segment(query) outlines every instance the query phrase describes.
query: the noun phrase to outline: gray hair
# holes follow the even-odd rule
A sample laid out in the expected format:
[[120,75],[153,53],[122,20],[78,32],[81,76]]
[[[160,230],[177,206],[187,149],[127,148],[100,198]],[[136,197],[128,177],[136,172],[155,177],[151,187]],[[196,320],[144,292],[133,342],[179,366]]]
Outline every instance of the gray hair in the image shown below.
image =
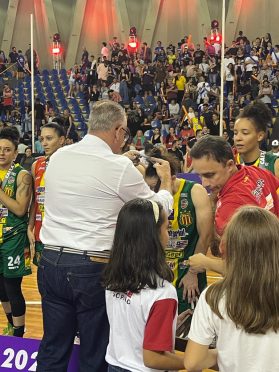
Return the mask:
[[126,121],[126,116],[125,111],[119,104],[109,100],[102,100],[95,103],[94,104],[90,113],[89,120],[89,130],[94,131],[108,131],[115,127],[117,124],[121,124]]

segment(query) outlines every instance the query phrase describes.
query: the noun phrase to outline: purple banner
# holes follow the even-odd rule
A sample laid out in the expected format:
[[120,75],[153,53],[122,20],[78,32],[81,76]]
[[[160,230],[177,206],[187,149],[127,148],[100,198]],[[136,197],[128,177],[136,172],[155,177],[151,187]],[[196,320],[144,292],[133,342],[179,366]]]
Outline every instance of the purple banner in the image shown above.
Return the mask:
[[[14,337],[8,336],[0,336],[0,371],[5,371],[5,370],[13,372],[20,371],[36,371],[37,364],[36,359],[40,342],[40,340],[23,338]],[[68,368],[68,372],[76,372],[78,369],[79,349],[79,345],[74,345],[70,361]]]
[[178,173],[177,176],[177,178],[180,178],[185,179],[190,181],[194,181],[194,182],[202,184],[201,183],[201,179],[199,175],[195,173]]

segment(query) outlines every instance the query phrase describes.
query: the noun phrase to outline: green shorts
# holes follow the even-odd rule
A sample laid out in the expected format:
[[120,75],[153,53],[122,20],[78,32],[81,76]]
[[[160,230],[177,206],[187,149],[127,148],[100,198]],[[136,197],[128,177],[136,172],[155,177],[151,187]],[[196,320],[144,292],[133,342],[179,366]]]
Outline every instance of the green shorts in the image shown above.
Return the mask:
[[39,265],[39,262],[41,257],[42,251],[44,247],[43,243],[39,241],[36,241],[35,244],[35,252],[33,260],[33,264],[37,266]]
[[5,239],[4,236],[4,241],[0,246],[0,274],[3,274],[4,277],[10,278],[14,278],[21,277],[31,274],[31,258],[29,244],[28,236],[26,231],[22,231]]

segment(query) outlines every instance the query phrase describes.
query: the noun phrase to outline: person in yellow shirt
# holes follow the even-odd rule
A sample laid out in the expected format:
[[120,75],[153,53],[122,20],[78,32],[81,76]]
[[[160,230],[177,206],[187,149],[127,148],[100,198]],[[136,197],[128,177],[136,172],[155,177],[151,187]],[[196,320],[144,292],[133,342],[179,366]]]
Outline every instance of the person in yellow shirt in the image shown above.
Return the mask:
[[179,102],[180,104],[182,100],[184,95],[185,88],[186,82],[186,78],[180,73],[182,72],[177,72],[177,74],[174,79],[173,82],[176,86],[178,90],[177,97],[178,104]]

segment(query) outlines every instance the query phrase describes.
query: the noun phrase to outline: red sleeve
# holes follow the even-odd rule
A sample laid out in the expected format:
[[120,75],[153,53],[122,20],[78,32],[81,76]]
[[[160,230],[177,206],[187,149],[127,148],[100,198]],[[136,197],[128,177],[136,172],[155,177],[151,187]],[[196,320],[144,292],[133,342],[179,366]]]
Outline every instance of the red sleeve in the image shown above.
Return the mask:
[[173,321],[175,317],[177,309],[177,300],[169,298],[168,299],[160,300],[155,302],[152,307],[149,314],[144,333],[143,348],[147,350],[158,351],[172,351],[174,346],[173,333]]

